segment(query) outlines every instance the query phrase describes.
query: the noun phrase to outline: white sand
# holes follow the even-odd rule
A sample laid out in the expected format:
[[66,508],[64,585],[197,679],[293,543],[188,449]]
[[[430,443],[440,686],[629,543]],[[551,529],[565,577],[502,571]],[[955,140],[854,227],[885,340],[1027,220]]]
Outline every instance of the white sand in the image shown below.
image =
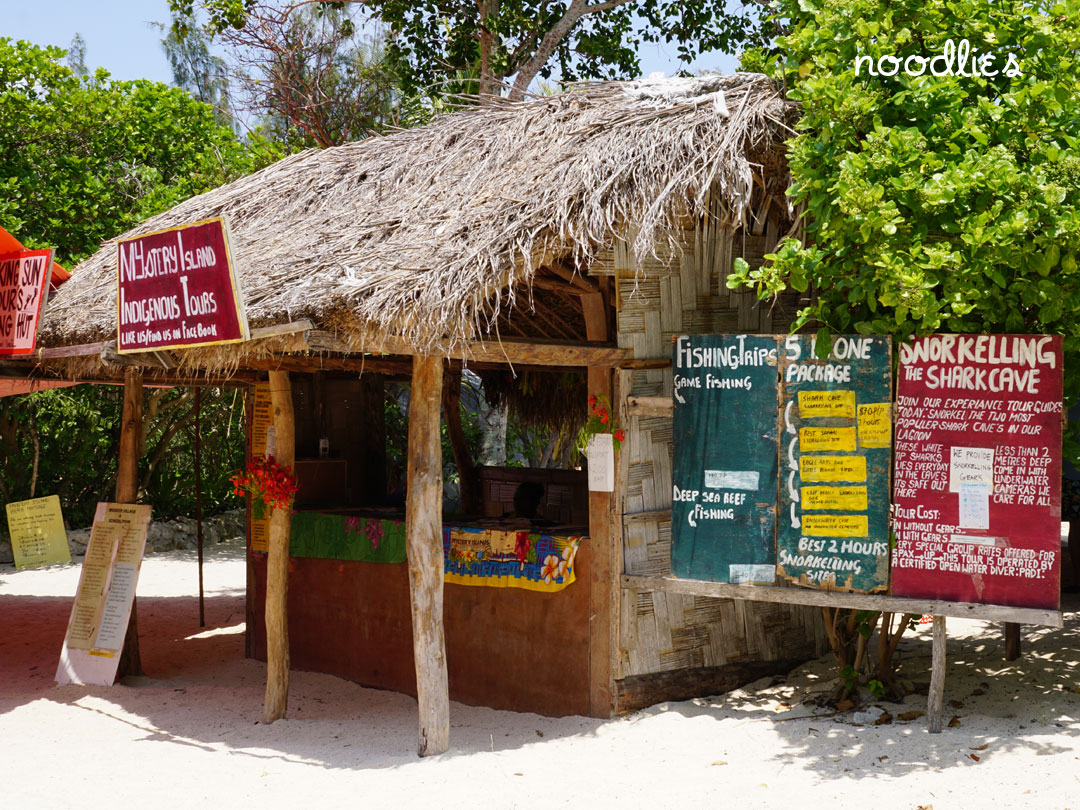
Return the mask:
[[[574,808],[818,808],[1080,808],[1080,692],[1080,599],[1069,597],[1064,631],[1025,627],[1023,659],[1005,664],[1000,627],[949,619],[950,668],[946,684],[947,719],[956,714],[958,725],[929,736],[924,718],[881,726],[853,726],[851,714],[807,717],[818,711],[801,700],[828,688],[829,661],[812,662],[785,679],[766,679],[722,697],[661,705],[618,720],[556,719],[452,704],[451,753],[422,760],[416,758],[416,703],[404,695],[367,689],[328,675],[293,672],[288,719],[267,727],[259,724],[265,666],[243,658],[244,566],[239,549],[219,547],[206,565],[208,630],[198,628],[195,565],[190,551],[148,556],[139,585],[143,662],[152,677],[112,688],[53,687],[52,679],[78,575],[77,565],[18,572],[0,565],[0,808],[125,807],[169,808],[218,807]],[[902,674],[915,681],[928,681],[929,641],[926,627],[901,644]],[[886,706],[893,714],[925,708],[925,697],[912,696],[901,706]]]

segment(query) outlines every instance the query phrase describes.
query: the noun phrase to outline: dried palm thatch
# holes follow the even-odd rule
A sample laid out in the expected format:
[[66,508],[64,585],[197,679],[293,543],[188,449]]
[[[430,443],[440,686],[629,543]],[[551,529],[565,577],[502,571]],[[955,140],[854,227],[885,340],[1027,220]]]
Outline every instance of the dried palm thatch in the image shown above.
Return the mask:
[[[742,219],[755,182],[780,165],[781,183],[761,186],[782,197],[786,179],[781,150],[793,109],[773,82],[757,74],[736,75],[581,85],[561,95],[518,102],[498,100],[438,118],[428,126],[291,156],[255,174],[189,200],[140,224],[123,236],[132,236],[220,215],[228,219],[247,310],[253,327],[305,318],[358,339],[389,334],[403,337],[420,350],[437,350],[492,333],[499,311],[514,308],[514,284],[527,283],[543,264],[564,259],[582,266],[615,237],[633,232],[636,255],[676,249],[672,230],[680,217],[707,214],[711,197],[720,202],[725,218]],[[52,303],[42,334],[43,345],[74,344],[107,339],[115,334],[116,249],[114,240],[80,265]]]

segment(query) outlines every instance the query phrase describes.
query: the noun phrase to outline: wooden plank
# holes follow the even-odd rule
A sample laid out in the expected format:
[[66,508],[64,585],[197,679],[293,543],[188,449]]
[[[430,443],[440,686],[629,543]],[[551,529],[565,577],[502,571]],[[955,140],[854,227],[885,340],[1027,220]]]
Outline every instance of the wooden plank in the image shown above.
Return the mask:
[[591,280],[585,277],[575,268],[559,262],[553,262],[546,268],[552,273],[580,290],[584,292],[598,292],[599,288],[597,284]]
[[443,364],[441,358],[415,356],[409,407],[406,518],[406,537],[419,717],[419,756],[441,754],[449,749],[449,702],[443,614],[443,558],[441,524],[442,485],[442,464],[440,422]]
[[242,361],[245,368],[281,371],[292,371],[304,373],[318,371],[345,371],[363,373],[376,373],[396,375],[411,375],[411,363],[407,360],[399,360],[368,356],[354,357],[331,357],[320,355],[300,355],[285,354]]
[[786,659],[769,661],[735,662],[724,665],[676,669],[662,672],[630,676],[616,682],[616,714],[623,714],[666,701],[680,701],[727,692],[763,677],[790,672],[802,663],[802,659]]
[[633,359],[625,360],[617,364],[618,369],[631,370],[662,369],[671,368],[672,362],[670,358],[645,358],[641,359]]
[[[577,343],[511,340],[471,341],[441,353],[440,356],[468,361],[522,364],[545,366],[586,366],[611,367],[630,357],[630,351],[603,343]],[[305,335],[310,350],[349,353],[360,352],[409,356],[419,355],[421,351],[401,338],[391,337],[373,338],[367,341],[350,341],[328,332],[313,330]]]
[[650,521],[670,521],[672,513],[670,507],[665,509],[652,510],[623,515],[623,521],[627,523]]
[[636,396],[628,396],[627,400],[628,412],[629,416],[652,417],[669,417],[673,415],[674,404],[672,398],[668,397]]
[[[615,495],[620,491],[620,481],[616,478],[614,492],[589,492],[589,561],[590,583],[589,662],[589,709],[592,716],[610,717],[613,710],[614,672],[611,661],[616,651],[612,647],[617,628],[612,628],[612,622],[617,620],[616,577],[622,573],[613,569],[613,546],[618,538],[613,531]],[[607,340],[610,324],[602,295],[581,297],[587,339]],[[589,396],[606,397],[610,403],[613,392],[612,369],[596,363],[588,368],[587,388]]]
[[1016,660],[1020,657],[1021,651],[1020,624],[1013,622],[1006,622],[1004,626],[1005,640],[1005,661],[1012,661]]
[[94,343],[80,344],[68,346],[62,346],[40,349],[38,352],[38,358],[43,360],[59,358],[96,355],[100,354],[105,342],[96,342]]
[[304,319],[293,322],[273,325],[251,329],[249,341],[284,335],[288,335],[312,330],[314,327],[313,323],[307,319]]
[[[289,649],[287,608],[289,541],[291,509],[273,509],[270,516],[268,545],[265,617],[267,648],[267,679],[262,722],[268,724],[286,716],[289,684],[290,654]],[[283,466],[293,467],[295,450],[295,432],[291,385],[287,372],[271,371],[269,376],[273,414],[274,444],[273,457]]]
[[1062,628],[1063,622],[1061,611],[941,601],[874,594],[816,591],[803,589],[760,585],[735,585],[669,577],[624,576],[621,581],[624,588],[670,592],[692,595],[791,604],[849,608],[900,613],[916,613],[920,615],[937,615],[988,621],[1009,621]]
[[[115,497],[116,503],[136,503],[138,491],[138,461],[140,454],[140,443],[142,434],[143,396],[142,372],[137,369],[126,369],[124,379],[121,431],[118,452],[118,465]],[[137,601],[133,596],[131,612],[120,660],[117,669],[117,678],[131,675],[140,676],[144,674],[141,659],[137,623]]]
[[930,733],[940,733],[942,729],[942,711],[946,662],[946,618],[936,614],[933,618],[932,633],[932,663],[931,680],[928,695],[928,729]]

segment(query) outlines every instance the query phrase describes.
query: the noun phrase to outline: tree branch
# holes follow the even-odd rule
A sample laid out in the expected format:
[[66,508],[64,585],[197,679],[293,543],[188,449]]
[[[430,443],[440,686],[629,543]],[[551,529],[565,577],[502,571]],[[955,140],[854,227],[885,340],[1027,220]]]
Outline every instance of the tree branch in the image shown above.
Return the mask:
[[510,100],[519,100],[523,99],[528,87],[559,45],[583,16],[604,11],[627,3],[630,0],[609,0],[591,5],[587,5],[586,0],[572,0],[562,18],[546,33],[530,59],[520,68],[509,96]]

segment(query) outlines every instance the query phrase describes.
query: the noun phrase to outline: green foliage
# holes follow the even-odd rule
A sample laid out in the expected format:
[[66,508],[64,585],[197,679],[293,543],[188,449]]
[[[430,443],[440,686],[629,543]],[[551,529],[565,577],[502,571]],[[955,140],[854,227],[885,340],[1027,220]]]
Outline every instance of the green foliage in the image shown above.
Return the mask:
[[[490,74],[498,82],[516,74],[540,53],[536,73],[546,79],[556,74],[561,80],[625,78],[640,74],[638,51],[643,43],[664,42],[674,45],[681,61],[689,64],[699,53],[717,49],[729,51],[763,39],[755,4],[735,5],[719,0],[624,0],[594,11],[579,0],[552,3],[547,0],[494,0],[482,3],[463,3],[452,0],[376,0],[356,4],[389,29],[388,54],[406,95],[437,96],[444,92],[476,92],[482,38],[491,44]],[[254,0],[170,0],[170,8],[181,17],[199,7],[207,13],[212,31],[219,33],[243,29],[260,4]],[[554,31],[557,42],[549,51],[541,48],[545,36]],[[559,24],[568,13],[582,14],[568,26]],[[317,3],[316,7],[340,8],[344,3]]]
[[[67,522],[74,528],[89,525],[97,502],[111,500],[115,491],[123,390],[120,386],[83,385],[0,399],[0,504],[51,494],[59,495]],[[145,451],[139,464],[140,501],[151,504],[155,520],[195,513],[193,398],[189,390],[178,388],[164,392],[157,405],[150,394],[144,417]],[[243,505],[233,494],[228,477],[244,463],[243,394],[237,389],[205,389],[201,397],[201,444],[203,508],[205,516]]]
[[[72,526],[89,525],[97,501],[110,499],[115,482],[122,390],[116,387],[83,385],[0,399],[0,497],[4,502],[25,500],[33,496],[58,494],[66,517]],[[37,456],[37,476],[32,475]]]
[[103,69],[83,78],[60,63],[65,51],[0,38],[0,197],[0,224],[32,247],[56,247],[59,261],[75,262],[91,254],[102,241],[117,235],[142,219],[255,168],[252,156],[229,129],[215,122],[213,110],[177,88],[147,81],[113,81]]
[[[778,20],[789,32],[774,51],[749,53],[743,66],[769,71],[787,83],[789,95],[803,105],[799,133],[790,143],[793,202],[805,205],[807,242],[784,239],[760,271],[740,263],[728,280],[729,287],[750,286],[764,299],[788,289],[816,291],[815,302],[801,313],[794,329],[812,323],[827,331],[888,334],[904,339],[937,331],[1058,333],[1065,336],[1066,399],[1074,402],[1080,391],[1080,273],[1077,268],[1080,239],[1080,7],[1076,2],[1003,0],[992,4],[971,0],[782,0]],[[998,76],[871,75],[864,63],[859,75],[854,72],[857,56],[936,57],[950,40],[967,39],[978,53],[994,53]],[[1010,52],[1019,59],[1022,75],[1009,77],[1002,69]]]

